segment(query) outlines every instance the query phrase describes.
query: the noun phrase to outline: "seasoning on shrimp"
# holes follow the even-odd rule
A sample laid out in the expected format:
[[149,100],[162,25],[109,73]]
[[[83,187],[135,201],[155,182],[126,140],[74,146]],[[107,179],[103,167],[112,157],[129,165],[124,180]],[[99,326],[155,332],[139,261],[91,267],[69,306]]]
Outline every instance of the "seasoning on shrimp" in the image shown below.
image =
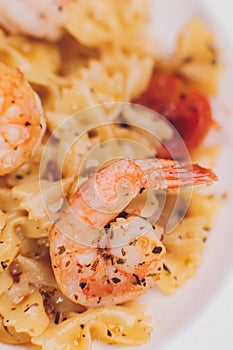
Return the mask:
[[[89,177],[89,179],[81,185],[72,198],[69,209],[65,209],[49,234],[50,244],[50,254],[55,276],[59,287],[64,294],[73,301],[83,305],[93,307],[124,302],[142,294],[154,284],[154,280],[161,272],[162,262],[165,252],[165,248],[160,240],[163,230],[157,226],[152,224],[144,218],[134,214],[119,216],[138,193],[143,189],[173,188],[210,183],[217,178],[211,170],[202,168],[197,165],[183,165],[171,160],[152,159],[136,160],[122,159],[108,165]],[[110,240],[110,231],[114,231],[114,236]]]
[[17,169],[30,159],[33,154],[40,143],[45,130],[45,120],[42,112],[42,108],[39,97],[35,93],[25,79],[23,74],[19,69],[15,70],[11,70],[4,64],[0,62],[0,175],[5,175]]

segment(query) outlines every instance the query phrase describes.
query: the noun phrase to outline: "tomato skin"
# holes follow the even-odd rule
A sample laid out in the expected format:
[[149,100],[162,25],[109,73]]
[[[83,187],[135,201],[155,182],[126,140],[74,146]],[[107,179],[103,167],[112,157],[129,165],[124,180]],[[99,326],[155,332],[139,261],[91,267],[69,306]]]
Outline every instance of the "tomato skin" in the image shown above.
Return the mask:
[[201,93],[197,91],[190,91],[184,95],[183,99],[179,101],[173,114],[170,118],[170,122],[174,125],[180,134],[189,150],[195,149],[203,140],[206,136],[209,130],[213,123],[211,108],[209,103],[206,97]]
[[[180,78],[172,74],[160,72],[161,73],[155,73],[152,78],[147,89],[140,97],[137,102],[138,103],[154,110],[162,115],[172,123],[184,141],[189,151],[194,150],[203,140],[213,124],[212,113],[210,105],[206,96],[202,93],[198,91],[188,89]],[[163,156],[165,156],[164,147],[163,149]]]
[[153,76],[146,91],[141,95],[137,102],[156,111],[161,114],[168,119],[172,114],[175,107],[182,93],[182,84],[180,80],[174,75],[163,73],[157,73],[153,75]]

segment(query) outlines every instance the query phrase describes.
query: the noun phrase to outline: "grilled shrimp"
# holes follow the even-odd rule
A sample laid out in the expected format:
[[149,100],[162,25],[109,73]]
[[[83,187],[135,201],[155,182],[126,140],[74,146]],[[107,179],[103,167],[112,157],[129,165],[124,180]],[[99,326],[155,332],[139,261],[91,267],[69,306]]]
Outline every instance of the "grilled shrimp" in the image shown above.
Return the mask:
[[10,32],[18,34],[25,34],[33,37],[54,40],[58,40],[63,31],[63,27],[65,24],[65,15],[64,6],[68,0],[42,0],[38,1],[32,0],[12,0],[8,1],[4,0],[0,0],[0,25]]
[[29,160],[40,143],[45,130],[45,120],[43,115],[41,103],[39,98],[30,86],[25,79],[23,74],[19,69],[15,70],[11,70],[4,64],[0,62],[0,175],[5,175],[15,170]]
[[162,233],[160,228],[153,225],[143,218],[133,214],[126,216],[119,215],[139,192],[145,189],[173,188],[210,183],[217,178],[211,170],[202,168],[197,165],[183,165],[171,160],[150,159],[136,160],[123,159],[110,164],[100,170],[80,186],[70,202],[70,208],[64,211],[50,232],[50,254],[55,276],[59,287],[65,295],[75,302],[90,307],[124,302],[144,293],[150,287],[161,269],[161,261],[165,253],[165,248],[159,239]]

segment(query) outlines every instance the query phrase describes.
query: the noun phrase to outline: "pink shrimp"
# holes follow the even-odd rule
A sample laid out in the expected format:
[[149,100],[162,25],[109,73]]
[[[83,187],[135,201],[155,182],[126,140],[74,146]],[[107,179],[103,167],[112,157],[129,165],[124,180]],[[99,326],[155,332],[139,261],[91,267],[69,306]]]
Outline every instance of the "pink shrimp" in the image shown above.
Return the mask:
[[134,298],[142,294],[151,287],[156,277],[160,273],[162,259],[166,251],[160,240],[162,229],[153,225],[140,216],[130,215],[122,217],[118,216],[142,189],[168,189],[195,185],[208,184],[217,179],[214,173],[197,165],[183,165],[171,160],[152,159],[136,160],[123,159],[110,164],[89,177],[87,181],[81,185],[71,200],[69,210],[65,210],[51,230],[50,235],[50,254],[55,276],[59,287],[65,295],[75,302],[87,306],[94,307],[103,305],[120,303]]
[[19,69],[15,70],[11,70],[4,64],[0,62],[0,175],[5,175],[15,170],[29,160],[40,143],[45,131],[45,121],[40,100],[31,87],[25,79],[23,74]]

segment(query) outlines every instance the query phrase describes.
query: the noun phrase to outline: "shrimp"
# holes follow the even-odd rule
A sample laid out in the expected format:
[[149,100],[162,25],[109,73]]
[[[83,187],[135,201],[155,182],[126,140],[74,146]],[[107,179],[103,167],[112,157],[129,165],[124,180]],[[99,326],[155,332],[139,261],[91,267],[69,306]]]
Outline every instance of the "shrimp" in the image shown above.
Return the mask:
[[66,19],[64,8],[68,0],[42,0],[38,1],[32,0],[12,0],[8,1],[4,0],[0,0],[0,10],[1,14],[0,19],[0,25],[8,31],[12,33],[21,34],[25,34],[34,37],[52,40],[57,40],[61,37],[65,23],[65,17]]
[[[122,159],[108,165],[89,177],[78,189],[70,202],[70,208],[64,210],[56,223],[52,228],[49,236],[51,260],[56,280],[61,291],[74,302],[90,307],[121,303],[134,298],[142,294],[153,285],[153,281],[160,275],[162,259],[165,253],[165,249],[160,239],[163,229],[153,225],[145,219],[137,215],[119,215],[127,206],[135,196],[145,189],[165,189],[204,184],[208,184],[217,179],[214,173],[197,165],[183,165],[171,160],[152,159],[136,160]],[[92,240],[94,231],[100,233],[97,240]],[[106,231],[108,237],[106,241]]]
[[23,74],[19,69],[15,70],[11,70],[4,64],[0,62],[0,175],[5,175],[17,169],[30,159],[33,154],[40,143],[45,131],[45,120],[43,114],[41,103],[39,98],[30,86],[25,79]]

